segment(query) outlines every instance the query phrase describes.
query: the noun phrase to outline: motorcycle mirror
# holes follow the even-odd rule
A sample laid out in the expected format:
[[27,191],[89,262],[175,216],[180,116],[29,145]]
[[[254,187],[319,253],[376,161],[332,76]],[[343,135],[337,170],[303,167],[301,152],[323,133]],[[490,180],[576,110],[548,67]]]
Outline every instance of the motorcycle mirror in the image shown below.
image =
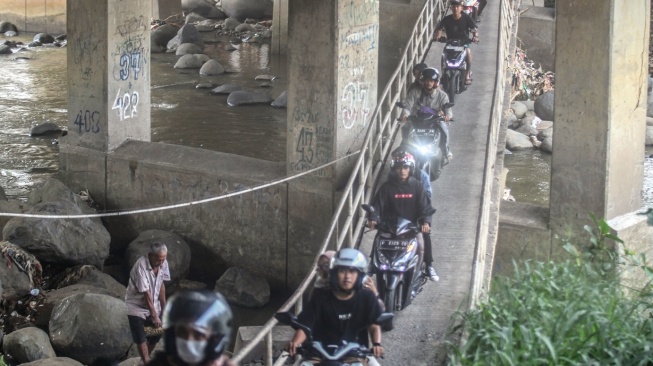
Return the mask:
[[395,106],[404,109],[402,108],[406,108],[405,102],[404,104],[403,102],[399,101],[400,102],[396,102],[395,105]]
[[281,323],[286,324],[290,324],[296,319],[295,315],[291,312],[277,312],[279,313],[275,313],[274,317]]
[[392,321],[394,317],[394,314],[392,313],[381,313],[379,317],[377,318],[375,323],[379,325],[383,325]]
[[446,109],[451,108],[456,104],[454,103],[445,103],[443,107],[443,109]]
[[363,210],[370,214],[373,214],[375,212],[374,207],[368,204],[363,204],[360,206],[364,209]]

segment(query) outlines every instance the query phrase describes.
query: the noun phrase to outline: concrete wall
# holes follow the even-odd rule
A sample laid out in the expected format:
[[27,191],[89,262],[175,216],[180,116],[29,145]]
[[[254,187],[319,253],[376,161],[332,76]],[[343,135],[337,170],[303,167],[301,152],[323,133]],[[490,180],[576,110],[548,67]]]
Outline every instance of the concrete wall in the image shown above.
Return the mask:
[[[381,92],[385,86],[398,65],[407,42],[412,32],[425,0],[383,0],[380,2],[379,29],[379,54],[383,56],[379,58],[379,71],[378,78],[379,92]],[[439,67],[440,65],[428,65]]]
[[66,33],[66,0],[0,0],[0,21],[8,21],[15,24],[20,32],[44,32],[56,35]]
[[534,6],[530,6],[519,16],[519,28],[517,36],[520,41],[520,46],[526,53],[530,59],[541,65],[544,70],[550,71],[554,71],[555,65],[555,10],[551,8],[547,8]]
[[[282,184],[223,200],[164,211],[106,218],[106,225],[112,237],[112,251],[119,254],[142,230],[157,229],[173,231],[188,241],[192,252],[190,276],[214,282],[229,266],[237,266],[267,278],[276,289],[286,287],[287,223],[288,185]],[[228,154],[180,146],[138,141],[129,141],[106,155],[106,206],[109,210],[151,207],[195,201],[246,189],[285,176],[284,165]],[[76,168],[69,165],[59,173],[73,190],[90,189],[93,197],[102,198],[81,180],[73,181],[75,171],[88,168],[84,166]],[[81,161],[85,151],[94,154],[99,154],[93,149],[76,148],[61,150],[68,162]],[[295,278],[293,282],[299,282],[305,273],[301,273],[301,278]]]

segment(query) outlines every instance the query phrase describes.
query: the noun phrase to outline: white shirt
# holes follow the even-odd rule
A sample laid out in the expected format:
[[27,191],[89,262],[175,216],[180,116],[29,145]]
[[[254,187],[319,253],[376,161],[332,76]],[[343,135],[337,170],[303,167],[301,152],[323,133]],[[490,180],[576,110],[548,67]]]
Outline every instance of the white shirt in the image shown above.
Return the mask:
[[165,260],[159,268],[157,275],[154,274],[154,271],[148,259],[147,254],[138,259],[130,271],[130,277],[126,293],[125,300],[127,307],[127,314],[145,319],[150,315],[145,292],[149,291],[152,295],[153,303],[158,316],[161,317],[161,305],[159,299],[160,291],[164,281],[170,281],[170,274],[167,260]]

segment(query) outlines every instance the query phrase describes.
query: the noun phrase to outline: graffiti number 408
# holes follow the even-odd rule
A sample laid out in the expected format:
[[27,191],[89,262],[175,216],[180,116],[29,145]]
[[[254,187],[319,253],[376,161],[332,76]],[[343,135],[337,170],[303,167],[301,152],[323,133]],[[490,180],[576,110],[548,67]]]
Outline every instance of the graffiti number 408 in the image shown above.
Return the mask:
[[92,112],[88,110],[84,111],[80,110],[75,119],[74,125],[79,126],[79,133],[88,132],[98,133],[100,130],[99,122],[100,124],[100,114],[97,110]]

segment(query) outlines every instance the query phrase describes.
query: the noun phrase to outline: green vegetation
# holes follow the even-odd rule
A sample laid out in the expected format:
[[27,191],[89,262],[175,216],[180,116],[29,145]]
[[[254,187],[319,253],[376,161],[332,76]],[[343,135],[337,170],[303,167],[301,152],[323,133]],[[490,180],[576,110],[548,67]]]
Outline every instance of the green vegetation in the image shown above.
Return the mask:
[[[619,254],[619,250],[608,246],[622,241],[610,233],[611,229],[605,221],[593,218],[597,228],[585,227],[591,236],[588,245],[581,250],[569,244],[564,245],[570,257],[561,262],[538,263],[528,262],[516,267],[515,277],[496,280],[490,298],[475,309],[460,314],[454,332],[461,331],[466,339],[461,345],[450,344],[449,363],[454,365],[653,365],[653,312],[652,291],[653,269],[646,264],[646,258],[628,252]],[[626,289],[619,282],[620,275],[627,270],[643,274],[642,288]]]

